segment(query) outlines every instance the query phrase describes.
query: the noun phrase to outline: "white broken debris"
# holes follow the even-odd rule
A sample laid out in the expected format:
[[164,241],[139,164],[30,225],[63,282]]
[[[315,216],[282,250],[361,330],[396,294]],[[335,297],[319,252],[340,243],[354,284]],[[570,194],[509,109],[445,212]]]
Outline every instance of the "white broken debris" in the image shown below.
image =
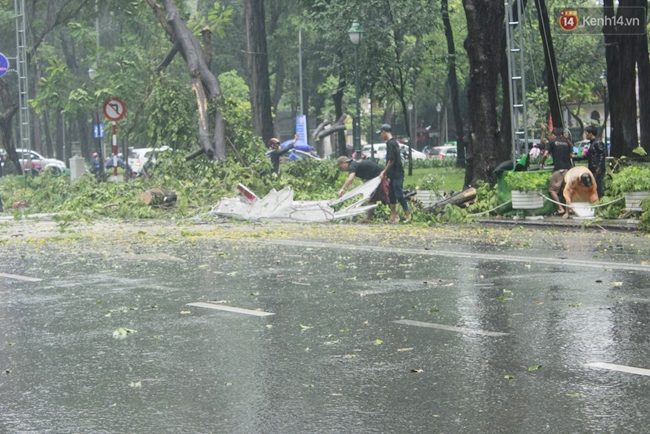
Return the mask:
[[[381,178],[377,177],[366,182],[337,199],[328,201],[293,201],[294,191],[290,185],[279,191],[272,190],[261,199],[241,183],[237,186],[242,195],[234,198],[224,198],[217,203],[209,214],[253,221],[262,220],[296,222],[324,222],[346,218],[366,213],[370,209],[376,208],[377,204],[364,205],[370,198],[381,182]],[[332,207],[342,203],[357,196],[362,196],[359,200],[341,210],[335,211]]]

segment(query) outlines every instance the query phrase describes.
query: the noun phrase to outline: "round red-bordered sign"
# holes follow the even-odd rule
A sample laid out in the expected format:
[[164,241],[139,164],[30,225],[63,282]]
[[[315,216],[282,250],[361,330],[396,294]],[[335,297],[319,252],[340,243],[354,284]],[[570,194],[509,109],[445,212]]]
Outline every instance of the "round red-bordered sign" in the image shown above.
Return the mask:
[[108,120],[113,121],[119,121],[125,116],[126,112],[126,106],[123,101],[115,97],[113,97],[105,102],[103,109],[105,115]]
[[577,28],[579,23],[578,15],[577,10],[562,10],[560,14],[559,20],[559,24],[562,29],[566,31],[571,31]]

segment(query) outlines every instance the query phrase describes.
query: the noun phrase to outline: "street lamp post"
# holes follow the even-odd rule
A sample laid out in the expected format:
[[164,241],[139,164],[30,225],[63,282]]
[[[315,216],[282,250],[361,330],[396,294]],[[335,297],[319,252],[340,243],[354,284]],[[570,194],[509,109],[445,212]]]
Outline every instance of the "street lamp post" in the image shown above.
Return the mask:
[[[100,125],[99,110],[95,109],[95,119],[97,131],[96,130],[98,154],[100,162],[99,167],[99,171],[100,179],[104,179],[105,170],[104,155],[103,148],[101,142],[101,130]],[[94,80],[97,75],[97,71],[92,67],[88,69],[88,74],[94,85]]]
[[355,45],[355,77],[356,99],[356,115],[353,121],[353,135],[354,147],[356,152],[357,158],[361,158],[360,124],[360,104],[359,99],[360,99],[358,63],[358,47],[362,39],[363,34],[363,30],[357,20],[354,20],[352,25],[348,31],[351,42]]
[[603,97],[604,107],[604,121],[603,125],[604,143],[609,155],[609,148],[607,142],[607,131],[608,109],[608,102],[607,98],[608,90],[607,75],[607,71],[603,71],[602,75],[601,75],[600,79],[604,89]]
[[[374,145],[375,142],[374,137],[375,132],[373,126],[374,126],[373,119],[373,94],[374,86],[371,85],[370,94],[370,132],[369,137],[370,135],[370,141],[371,159],[374,161],[375,158]],[[372,80],[368,81],[372,82]]]
[[438,114],[438,146],[441,146],[441,139],[442,137],[441,132],[441,128],[440,115],[442,108],[441,104],[439,102],[436,107],[436,110]]
[[446,105],[445,107],[445,111],[444,115],[445,123],[445,142],[442,144],[445,145],[448,141],[449,143],[448,128],[448,111]]

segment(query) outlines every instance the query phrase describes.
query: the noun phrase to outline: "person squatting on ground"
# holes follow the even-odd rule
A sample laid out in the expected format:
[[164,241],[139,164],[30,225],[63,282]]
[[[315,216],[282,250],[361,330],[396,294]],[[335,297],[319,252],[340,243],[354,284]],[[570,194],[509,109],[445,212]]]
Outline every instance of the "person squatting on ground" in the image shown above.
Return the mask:
[[396,140],[392,135],[390,124],[383,124],[379,132],[382,138],[386,143],[386,147],[387,151],[386,156],[387,163],[380,175],[383,178],[389,178],[389,197],[390,217],[387,223],[394,224],[399,223],[400,219],[395,206],[399,200],[405,214],[405,220],[408,224],[411,220],[411,212],[409,208],[408,203],[403,193],[404,171],[399,145]]
[[587,152],[588,168],[592,173],[596,182],[598,198],[602,198],[604,194],[604,182],[606,171],[606,148],[604,144],[597,136],[597,127],[590,125],[585,128],[584,136],[590,141],[590,144]]
[[300,135],[295,134],[293,142],[283,149],[280,147],[280,142],[277,138],[273,138],[269,139],[267,146],[269,150],[266,153],[270,159],[272,163],[273,167],[273,172],[279,175],[280,173],[280,158],[285,155],[293,149]]
[[565,210],[560,201],[559,195],[562,189],[565,174],[572,166],[573,150],[572,145],[568,139],[564,137],[562,128],[554,128],[550,139],[541,159],[540,165],[540,169],[543,169],[545,161],[549,154],[551,155],[554,163],[553,173],[550,180],[548,190],[551,197],[557,204],[557,211],[556,215],[565,215]]
[[[371,160],[363,160],[359,162],[345,156],[338,157],[337,163],[340,170],[350,172],[348,177],[338,193],[338,197],[344,196],[346,190],[352,183],[357,176],[365,182],[381,175],[383,168],[378,164]],[[384,204],[389,204],[389,184],[387,178],[383,177],[379,185],[370,198],[369,203],[374,204],[379,201]],[[370,223],[374,212],[374,208],[368,210],[366,217],[359,222],[363,223]]]
[[593,204],[599,200],[597,189],[596,181],[592,173],[587,167],[581,166],[570,168],[564,175],[564,185],[563,194],[566,204],[565,211],[563,218],[569,218],[570,208],[573,202],[588,202]]

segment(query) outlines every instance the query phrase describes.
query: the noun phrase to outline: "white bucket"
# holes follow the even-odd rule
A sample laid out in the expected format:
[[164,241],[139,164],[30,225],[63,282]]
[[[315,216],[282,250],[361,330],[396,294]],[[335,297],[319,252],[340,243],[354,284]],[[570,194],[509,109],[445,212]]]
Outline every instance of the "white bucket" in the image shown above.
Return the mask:
[[595,208],[593,208],[589,202],[574,202],[572,204],[573,208],[572,208],[577,218],[591,219],[595,217]]

